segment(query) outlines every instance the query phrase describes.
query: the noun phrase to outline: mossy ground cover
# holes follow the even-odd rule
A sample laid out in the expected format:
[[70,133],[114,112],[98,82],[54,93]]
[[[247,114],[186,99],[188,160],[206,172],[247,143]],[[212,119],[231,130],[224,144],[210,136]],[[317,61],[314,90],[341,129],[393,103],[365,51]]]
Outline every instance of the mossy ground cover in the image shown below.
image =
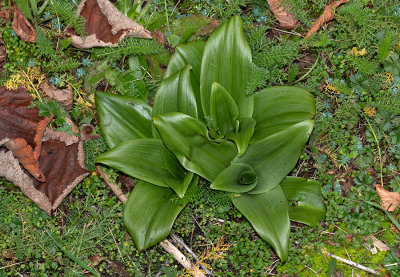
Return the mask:
[[[316,97],[317,109],[315,129],[292,175],[316,179],[323,184],[322,192],[327,206],[327,216],[319,226],[314,228],[292,222],[289,258],[285,263],[280,262],[271,248],[257,236],[249,223],[233,206],[225,194],[210,190],[204,185],[194,192],[191,202],[178,218],[172,231],[200,257],[200,264],[209,266],[215,276],[354,276],[367,276],[371,274],[333,259],[329,253],[376,270],[382,276],[400,276],[400,231],[394,224],[400,220],[398,209],[389,216],[371,203],[381,203],[374,187],[382,182],[388,191],[400,192],[400,91],[400,5],[397,1],[373,0],[352,0],[337,9],[333,20],[308,39],[303,39],[312,23],[322,14],[327,0],[281,1],[301,22],[295,30],[283,30],[269,10],[267,1],[256,0],[206,1],[153,1],[138,7],[132,18],[150,30],[165,33],[163,46],[152,41],[130,40],[115,49],[78,50],[57,36],[66,24],[61,15],[49,8],[33,19],[46,32],[42,42],[48,40],[54,49],[50,50],[39,43],[26,43],[20,40],[7,21],[0,29],[0,35],[6,46],[8,57],[4,71],[0,73],[0,85],[24,85],[24,73],[33,68],[40,74],[44,74],[58,88],[71,87],[74,93],[74,107],[68,112],[52,101],[38,99],[36,103],[43,115],[53,113],[55,117],[49,126],[54,129],[71,132],[71,125],[64,118],[69,117],[78,125],[89,123],[99,126],[92,95],[97,90],[136,96],[151,102],[168,60],[176,45],[197,39],[206,39],[209,33],[199,34],[192,28],[183,29],[179,21],[192,15],[203,15],[222,22],[237,14],[241,15],[253,56],[253,68],[248,87],[249,94],[273,85],[293,85],[306,88]],[[67,255],[67,251],[103,276],[173,276],[186,274],[178,263],[158,245],[141,252],[137,251],[123,224],[123,205],[98,175],[94,173],[80,183],[64,201],[53,217],[49,217],[6,180],[0,179],[0,276],[82,276],[89,273]],[[103,139],[85,141],[86,167],[95,172],[94,158],[107,150]],[[133,186],[133,179],[111,169],[103,168],[127,195]],[[381,241],[390,249],[385,252],[375,249],[370,234]],[[55,56],[65,59],[63,64],[54,64]],[[10,1],[22,8],[28,1]],[[9,2],[3,1],[0,8],[7,11]],[[72,7],[80,1],[69,1]],[[117,4],[130,1],[113,1]]]

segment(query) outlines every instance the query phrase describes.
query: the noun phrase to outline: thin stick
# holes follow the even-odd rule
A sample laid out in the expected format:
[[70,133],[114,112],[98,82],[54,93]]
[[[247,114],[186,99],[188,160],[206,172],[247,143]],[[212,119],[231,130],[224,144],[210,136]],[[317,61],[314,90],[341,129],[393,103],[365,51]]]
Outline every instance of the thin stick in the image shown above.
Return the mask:
[[[388,267],[398,265],[400,264],[400,262],[396,263],[390,264],[387,265],[384,265],[384,267]],[[1,268],[0,267],[0,269],[1,269]]]
[[128,199],[125,195],[119,188],[117,185],[109,180],[109,176],[100,169],[100,166],[96,166],[96,170],[104,179],[106,183],[111,189],[121,202],[125,204],[126,203]]
[[373,274],[378,275],[378,272],[372,269],[359,264],[349,260],[342,258],[330,253],[327,253],[327,255],[340,261],[347,264],[357,268]]
[[[183,246],[192,256],[196,261],[196,262],[198,261],[198,257],[197,256],[185,243],[174,234],[171,235],[171,236],[175,241]],[[211,275],[211,272],[203,265],[201,265],[202,268],[206,273]]]
[[311,271],[317,276],[319,277],[318,273],[308,266],[306,264],[305,267]]
[[365,115],[365,118],[369,126],[374,138],[377,145],[379,157],[380,165],[380,177],[382,187],[384,185],[383,180],[383,173],[382,158],[381,151],[377,137],[367,117]]
[[124,262],[125,262],[124,258],[118,245],[115,239],[111,229],[112,228],[108,227],[111,235],[116,246],[121,257],[123,261]]
[[301,37],[305,37],[304,36],[296,32],[292,31],[291,32],[287,31],[272,27],[269,28],[280,32],[281,32],[294,35]]
[[[192,266],[190,260],[183,254],[169,241],[166,239],[159,244],[169,253],[172,254],[177,261],[195,277],[205,277],[204,273],[196,267]],[[121,191],[117,185],[109,180],[109,176],[100,169],[100,166],[96,166],[96,170],[104,179],[106,183],[116,195],[124,205],[128,199],[125,194]]]
[[12,264],[6,266],[0,267],[0,270],[14,266],[24,263],[25,262],[20,262]]

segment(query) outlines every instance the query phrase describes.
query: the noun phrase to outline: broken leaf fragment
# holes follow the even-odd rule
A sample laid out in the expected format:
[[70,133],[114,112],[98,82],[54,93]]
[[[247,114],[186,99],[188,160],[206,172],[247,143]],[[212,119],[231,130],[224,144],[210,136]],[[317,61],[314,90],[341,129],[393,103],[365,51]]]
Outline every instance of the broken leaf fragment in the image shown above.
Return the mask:
[[283,28],[289,29],[293,29],[298,25],[298,21],[292,14],[288,13],[286,9],[280,4],[280,0],[268,0],[268,4],[275,17],[280,23]]
[[383,209],[384,209],[390,212],[394,211],[400,204],[400,193],[394,192],[390,192],[384,189],[382,185],[376,185],[376,191],[381,199],[382,201],[381,205]]
[[86,24],[85,29],[86,33],[86,37],[82,38],[77,35],[73,29],[67,29],[65,33],[68,36],[72,38],[72,45],[78,48],[88,48],[97,47],[116,46],[120,40],[126,37],[148,38],[152,38],[148,31],[144,29],[144,27],[133,21],[118,10],[112,3],[107,0],[83,0],[78,7],[77,13],[86,19]]
[[335,9],[342,4],[348,2],[348,0],[339,0],[341,1],[336,1],[332,3],[325,9],[323,13],[315,22],[310,29],[305,38],[309,37],[311,34],[317,32],[321,26],[325,23],[331,21],[333,18],[334,20],[334,9]]
[[0,72],[3,71],[3,68],[6,62],[7,58],[7,56],[6,47],[4,43],[0,38]]
[[70,88],[60,89],[56,88],[55,86],[50,83],[46,81],[40,84],[40,87],[45,94],[50,98],[55,100],[63,107],[67,110],[71,109],[73,105],[73,93],[71,89]]
[[5,145],[19,160],[26,170],[39,181],[44,181],[44,176],[39,167],[38,161],[42,142],[42,137],[45,131],[45,129],[51,118],[39,116],[38,108],[28,108],[34,98],[27,93],[25,89],[21,88],[14,90],[9,90],[4,87],[0,87],[0,146]]
[[14,7],[14,18],[12,24],[12,28],[15,32],[23,41],[28,42],[35,42],[36,35],[36,31],[27,19],[17,7]]

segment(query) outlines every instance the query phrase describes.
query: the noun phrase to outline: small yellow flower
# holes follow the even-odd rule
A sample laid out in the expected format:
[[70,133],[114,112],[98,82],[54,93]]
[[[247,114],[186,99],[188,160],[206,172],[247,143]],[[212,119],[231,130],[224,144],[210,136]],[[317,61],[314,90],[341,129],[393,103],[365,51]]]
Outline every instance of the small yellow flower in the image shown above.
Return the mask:
[[357,49],[357,47],[353,47],[350,53],[351,55],[358,56],[363,56],[367,54],[367,52],[365,48],[364,48],[360,50]]
[[376,109],[370,106],[366,106],[364,109],[364,113],[370,117],[375,117],[376,115]]
[[322,87],[325,92],[330,93],[336,94],[340,94],[340,92],[339,88],[335,87],[334,85],[330,84],[326,81],[325,85],[322,86],[324,87]]

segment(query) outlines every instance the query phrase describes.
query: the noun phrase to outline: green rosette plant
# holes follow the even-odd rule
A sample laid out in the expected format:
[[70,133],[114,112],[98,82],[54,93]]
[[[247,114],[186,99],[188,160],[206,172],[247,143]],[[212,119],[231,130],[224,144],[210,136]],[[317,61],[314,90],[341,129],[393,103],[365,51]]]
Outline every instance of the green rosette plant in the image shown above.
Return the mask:
[[240,16],[235,16],[215,30],[206,43],[199,41],[179,46],[170,61],[157,92],[152,106],[137,98],[97,92],[95,96],[102,134],[110,150],[98,157],[96,161],[119,170],[140,180],[130,195],[124,211],[124,219],[126,227],[139,249],[145,249],[157,243],[168,235],[178,214],[191,199],[184,194],[198,184],[198,177],[211,182],[211,189],[229,192],[233,204],[250,222],[258,234],[274,248],[281,260],[286,260],[288,255],[290,220],[296,221],[315,226],[325,217],[326,208],[320,194],[320,185],[317,181],[287,176],[294,168],[313,128],[313,117],[315,113],[315,103],[312,95],[304,89],[295,87],[273,87],[262,90],[253,95],[246,94],[246,87],[252,65],[251,51],[244,35]]

